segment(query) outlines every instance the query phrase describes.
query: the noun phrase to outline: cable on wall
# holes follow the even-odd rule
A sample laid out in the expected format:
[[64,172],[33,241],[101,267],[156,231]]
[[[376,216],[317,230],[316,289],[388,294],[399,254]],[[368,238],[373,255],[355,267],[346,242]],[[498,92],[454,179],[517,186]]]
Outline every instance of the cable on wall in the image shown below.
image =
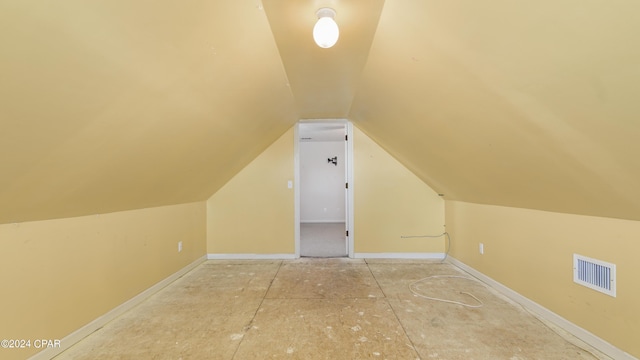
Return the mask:
[[444,233],[437,235],[415,235],[405,236],[401,236],[399,237],[403,239],[414,238],[438,238],[444,236],[445,236],[447,240],[445,252],[444,257],[441,261],[444,262],[448,256],[448,254],[450,250],[451,244],[451,240],[450,236],[448,232],[444,232]]
[[478,304],[471,304],[459,301],[447,299],[438,298],[427,296],[423,294],[418,291],[418,285],[423,282],[433,278],[458,278],[473,281],[477,281],[475,279],[463,276],[455,275],[434,275],[415,281],[409,285],[409,289],[414,295],[425,299],[442,302],[459,305],[469,308],[479,308],[484,305],[482,301],[472,294],[468,292],[458,292],[468,296],[475,300]]

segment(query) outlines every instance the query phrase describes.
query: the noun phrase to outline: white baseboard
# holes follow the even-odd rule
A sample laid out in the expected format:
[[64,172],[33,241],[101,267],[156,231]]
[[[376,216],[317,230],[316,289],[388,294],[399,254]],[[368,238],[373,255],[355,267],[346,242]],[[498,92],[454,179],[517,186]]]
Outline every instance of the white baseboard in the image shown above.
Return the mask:
[[354,258],[359,258],[382,259],[432,259],[441,260],[445,258],[445,253],[354,253]]
[[236,254],[208,254],[207,257],[208,260],[274,260],[295,259],[297,258],[295,254],[261,254],[241,253]]
[[57,348],[48,348],[30,357],[29,360],[48,360],[58,355],[89,335],[102,327],[106,324],[142,302],[149,297],[162,289],[205,261],[207,257],[203,256],[168,277],[164,279],[132,298],[116,307],[105,314],[95,319],[89,323],[60,340],[61,346]]
[[522,306],[534,314],[554,324],[608,356],[616,360],[638,360],[637,358],[627,353],[604,340],[588,331],[580,327],[548,309],[542,306],[500,283],[485,275],[456,259],[449,256],[447,261],[480,280]]
[[336,219],[334,220],[301,220],[300,222],[301,224],[308,223],[314,223],[312,224],[321,223],[333,224],[340,223],[346,223],[345,220],[346,219]]

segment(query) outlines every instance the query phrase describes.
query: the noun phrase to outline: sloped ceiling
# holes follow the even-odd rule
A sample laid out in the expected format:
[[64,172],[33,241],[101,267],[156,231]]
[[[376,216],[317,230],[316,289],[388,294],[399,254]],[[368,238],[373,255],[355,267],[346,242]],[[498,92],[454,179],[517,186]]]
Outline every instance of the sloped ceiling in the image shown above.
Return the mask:
[[187,202],[206,199],[298,120],[292,94],[264,12],[257,1],[145,1],[103,0],[28,1],[17,0],[0,2],[0,100],[2,104],[0,128],[0,223],[99,213]]
[[[376,29],[384,0],[316,1],[272,0],[264,0],[263,4],[293,92],[298,113],[302,119],[347,118],[369,51]],[[340,27],[340,35],[338,43],[333,47],[326,49],[318,47],[312,39],[312,30],[317,20],[316,10],[323,7],[330,7],[337,10],[336,19]]]
[[386,1],[349,118],[447,199],[580,214],[640,220],[640,47],[637,42],[640,32],[640,3],[631,1],[422,1]]
[[[74,216],[205,200],[300,118],[348,118],[447,199],[610,217],[640,220],[640,49],[638,45],[640,2],[576,0],[537,2],[498,0],[481,1],[379,0],[283,0],[87,1],[5,0],[0,7],[0,223]],[[342,37],[333,49],[317,49],[310,38],[316,10],[324,5],[336,9]]]

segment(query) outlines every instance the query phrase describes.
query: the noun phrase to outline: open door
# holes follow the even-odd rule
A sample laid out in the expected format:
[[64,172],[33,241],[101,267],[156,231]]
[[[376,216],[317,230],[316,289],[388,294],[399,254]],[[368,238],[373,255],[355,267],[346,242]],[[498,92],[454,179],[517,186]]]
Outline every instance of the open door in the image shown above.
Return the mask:
[[344,121],[302,121],[297,125],[296,176],[298,185],[296,195],[296,255],[304,257],[346,257],[350,255],[350,215],[349,176],[351,164],[350,148],[348,140],[350,131],[348,122]]

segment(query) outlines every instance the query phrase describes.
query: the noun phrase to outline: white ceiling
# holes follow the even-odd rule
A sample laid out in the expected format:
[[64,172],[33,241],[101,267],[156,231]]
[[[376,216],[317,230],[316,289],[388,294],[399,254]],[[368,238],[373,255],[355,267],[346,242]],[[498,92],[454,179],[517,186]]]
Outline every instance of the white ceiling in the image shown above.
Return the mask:
[[298,137],[300,141],[305,142],[345,141],[346,129],[346,124],[326,123],[300,123],[298,129]]

